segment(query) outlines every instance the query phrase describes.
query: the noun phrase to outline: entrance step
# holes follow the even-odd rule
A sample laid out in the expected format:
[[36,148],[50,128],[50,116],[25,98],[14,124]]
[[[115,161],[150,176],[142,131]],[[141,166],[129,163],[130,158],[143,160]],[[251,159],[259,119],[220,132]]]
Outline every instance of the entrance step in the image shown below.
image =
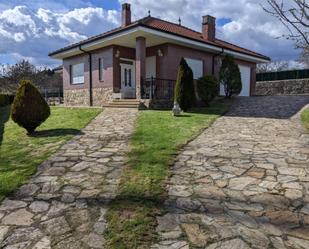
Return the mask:
[[103,106],[103,107],[120,108],[134,108],[138,109],[140,105],[140,101],[135,99],[116,99],[114,100]]

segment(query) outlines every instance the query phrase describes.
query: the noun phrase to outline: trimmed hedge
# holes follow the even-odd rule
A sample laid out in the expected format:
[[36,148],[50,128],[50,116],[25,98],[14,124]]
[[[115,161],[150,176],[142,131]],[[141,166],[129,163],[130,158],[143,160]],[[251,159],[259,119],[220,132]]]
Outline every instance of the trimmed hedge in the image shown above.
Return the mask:
[[218,81],[215,77],[211,75],[207,75],[207,76],[202,77],[197,80],[197,86],[198,94],[203,103],[208,106],[211,101],[212,100],[218,95],[219,91],[219,85]]
[[11,115],[14,122],[16,122],[20,126],[26,129],[29,134],[33,133],[35,129],[49,117],[50,113],[50,108],[38,90],[31,82],[27,80],[23,80],[20,85],[17,91],[12,107]]
[[182,110],[186,111],[191,108],[196,104],[196,98],[193,79],[193,74],[192,70],[188,65],[184,58],[182,58],[180,64],[178,71],[177,79],[175,87],[175,91],[174,102],[177,102]]

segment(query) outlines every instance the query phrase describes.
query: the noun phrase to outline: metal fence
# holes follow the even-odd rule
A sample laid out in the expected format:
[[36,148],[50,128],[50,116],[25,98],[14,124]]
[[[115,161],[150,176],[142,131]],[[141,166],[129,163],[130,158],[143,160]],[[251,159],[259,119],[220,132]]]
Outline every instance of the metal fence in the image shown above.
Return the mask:
[[174,80],[163,79],[155,78],[148,78],[143,82],[142,87],[142,98],[145,99],[169,100],[172,100],[174,95],[174,90],[176,81]]
[[257,72],[256,79],[258,81],[271,81],[282,80],[301,79],[305,79],[309,78],[309,69],[304,69],[306,70],[295,70],[276,72],[258,73]]
[[60,104],[63,103],[63,89],[61,88],[40,88],[40,91],[42,95],[47,102],[52,105]]

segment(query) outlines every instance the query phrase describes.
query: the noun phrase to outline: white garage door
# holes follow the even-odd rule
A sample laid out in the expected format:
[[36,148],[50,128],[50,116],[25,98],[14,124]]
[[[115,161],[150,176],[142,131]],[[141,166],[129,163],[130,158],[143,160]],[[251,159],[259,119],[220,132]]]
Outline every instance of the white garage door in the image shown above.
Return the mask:
[[186,61],[189,66],[192,70],[193,71],[193,75],[194,79],[198,79],[203,76],[203,61],[201,60],[191,59],[189,58],[185,58]]
[[[242,90],[239,96],[250,96],[250,89],[251,75],[251,71],[250,67],[245,66],[241,65],[239,65],[240,72],[241,74],[242,86]],[[220,84],[220,95],[224,96],[225,95],[224,90],[224,88],[222,84]]]

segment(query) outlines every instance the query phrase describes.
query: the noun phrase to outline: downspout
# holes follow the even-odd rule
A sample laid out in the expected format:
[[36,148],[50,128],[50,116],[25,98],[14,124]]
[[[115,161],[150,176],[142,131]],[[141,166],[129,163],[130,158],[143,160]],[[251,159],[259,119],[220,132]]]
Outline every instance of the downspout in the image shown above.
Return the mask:
[[89,67],[89,102],[90,106],[93,106],[93,98],[92,83],[93,83],[92,80],[92,54],[88,51],[83,50],[81,47],[81,45],[79,45],[79,50],[84,53],[87,53],[89,57],[88,59]]
[[216,54],[213,55],[212,60],[212,75],[214,75],[215,71],[215,64],[214,66],[215,62],[215,58],[223,54],[224,52],[224,48],[222,48],[222,51],[220,53]]

